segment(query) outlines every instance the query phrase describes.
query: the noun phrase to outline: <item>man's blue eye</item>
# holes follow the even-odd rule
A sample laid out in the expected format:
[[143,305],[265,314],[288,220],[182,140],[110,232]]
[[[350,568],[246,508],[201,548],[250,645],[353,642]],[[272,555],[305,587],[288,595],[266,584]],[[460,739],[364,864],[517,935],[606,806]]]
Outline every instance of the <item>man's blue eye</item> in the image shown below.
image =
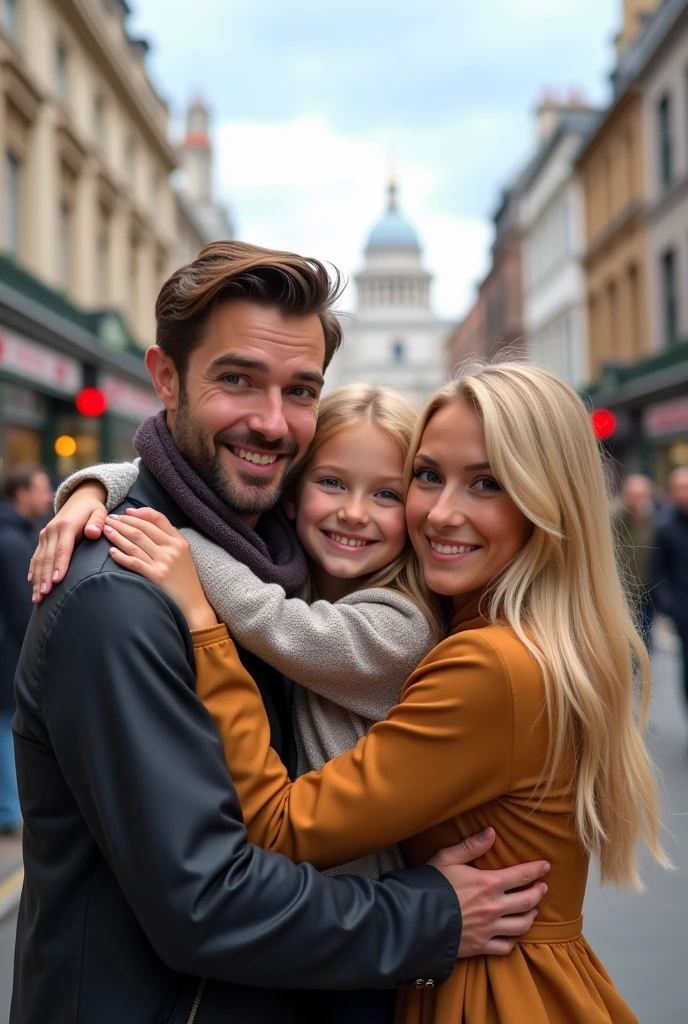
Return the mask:
[[245,378],[241,375],[235,374],[230,375],[225,375],[222,379],[226,382],[232,385],[236,385],[245,382]]
[[312,397],[313,393],[309,388],[305,387],[296,387],[292,388],[290,393],[295,397],[304,398]]

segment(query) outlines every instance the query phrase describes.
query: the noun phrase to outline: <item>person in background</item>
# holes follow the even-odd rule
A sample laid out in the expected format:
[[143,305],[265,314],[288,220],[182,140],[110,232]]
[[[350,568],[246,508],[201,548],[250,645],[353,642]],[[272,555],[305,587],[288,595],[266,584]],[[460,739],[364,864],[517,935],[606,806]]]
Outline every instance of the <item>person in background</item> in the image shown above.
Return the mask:
[[669,485],[669,496],[673,506],[659,525],[656,533],[651,568],[654,601],[657,609],[672,620],[681,642],[683,669],[683,685],[686,707],[688,712],[688,466],[677,468],[671,475]]
[[655,530],[654,484],[649,478],[641,474],[630,474],[624,481],[616,509],[618,542],[622,560],[622,567],[633,587],[638,589],[636,604],[638,611],[638,626],[647,647],[651,649],[651,632],[655,611],[651,590],[650,559]]
[[31,587],[26,578],[35,543],[34,520],[48,514],[52,507],[53,493],[48,474],[36,465],[20,465],[9,468],[0,479],[0,834],[10,834],[19,829],[21,818],[17,788],[11,723],[15,708],[14,693],[14,677],[26,629],[32,612]]

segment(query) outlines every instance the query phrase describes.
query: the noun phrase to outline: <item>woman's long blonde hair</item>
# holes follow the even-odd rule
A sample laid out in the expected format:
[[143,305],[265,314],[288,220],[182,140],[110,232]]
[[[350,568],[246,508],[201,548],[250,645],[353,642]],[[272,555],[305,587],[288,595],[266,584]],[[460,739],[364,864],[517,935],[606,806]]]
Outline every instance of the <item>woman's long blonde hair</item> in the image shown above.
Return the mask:
[[[534,526],[532,535],[515,559],[485,593],[486,611],[491,621],[509,625],[538,661],[546,682],[547,708],[552,740],[544,790],[551,785],[566,753],[576,751],[576,826],[585,849],[599,859],[602,880],[641,889],[635,858],[637,839],[642,838],[657,861],[668,864],[658,837],[660,825],[655,775],[642,735],[648,715],[650,667],[646,649],[638,634],[616,566],[609,501],[600,453],[583,402],[571,388],[547,371],[517,362],[488,364],[477,362],[463,366],[455,378],[430,399],[420,418],[411,445],[407,474],[428,421],[438,410],[459,399],[471,402],[483,424],[489,462],[500,484]],[[634,679],[641,681],[636,700]]]
[[[308,457],[309,461],[325,441],[340,431],[368,423],[372,424],[398,444],[403,461],[407,457],[419,414],[417,408],[401,394],[389,388],[360,383],[351,383],[340,387],[326,395],[319,404],[317,427]],[[392,589],[406,596],[418,606],[429,621],[436,643],[442,638],[444,630],[439,603],[426,586],[412,548],[408,542],[396,560],[375,574],[360,581],[359,587]]]

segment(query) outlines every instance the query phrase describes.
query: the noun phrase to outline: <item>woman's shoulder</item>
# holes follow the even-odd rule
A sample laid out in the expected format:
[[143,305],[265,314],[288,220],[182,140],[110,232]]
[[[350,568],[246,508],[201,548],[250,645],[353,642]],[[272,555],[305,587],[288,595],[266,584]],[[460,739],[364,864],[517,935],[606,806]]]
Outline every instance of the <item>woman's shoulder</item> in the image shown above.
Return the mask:
[[521,685],[525,682],[542,682],[542,672],[534,655],[525,643],[510,626],[487,623],[483,626],[457,631],[448,636],[429,653],[424,663],[454,662],[457,668],[463,667],[469,659],[486,671],[502,675],[513,684]]

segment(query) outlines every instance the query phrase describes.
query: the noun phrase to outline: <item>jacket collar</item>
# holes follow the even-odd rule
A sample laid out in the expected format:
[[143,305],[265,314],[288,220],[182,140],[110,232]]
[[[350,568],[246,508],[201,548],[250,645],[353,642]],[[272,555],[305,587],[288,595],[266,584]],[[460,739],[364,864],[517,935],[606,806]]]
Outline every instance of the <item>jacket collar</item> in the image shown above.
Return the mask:
[[32,522],[20,514],[12,504],[4,499],[0,499],[0,525],[9,525],[28,534],[32,534],[34,529]]
[[165,515],[176,528],[188,527],[193,525],[166,490],[165,491],[147,467],[140,460],[138,465],[139,473],[136,481],[131,488],[124,504],[131,503],[139,507],[150,506]]

